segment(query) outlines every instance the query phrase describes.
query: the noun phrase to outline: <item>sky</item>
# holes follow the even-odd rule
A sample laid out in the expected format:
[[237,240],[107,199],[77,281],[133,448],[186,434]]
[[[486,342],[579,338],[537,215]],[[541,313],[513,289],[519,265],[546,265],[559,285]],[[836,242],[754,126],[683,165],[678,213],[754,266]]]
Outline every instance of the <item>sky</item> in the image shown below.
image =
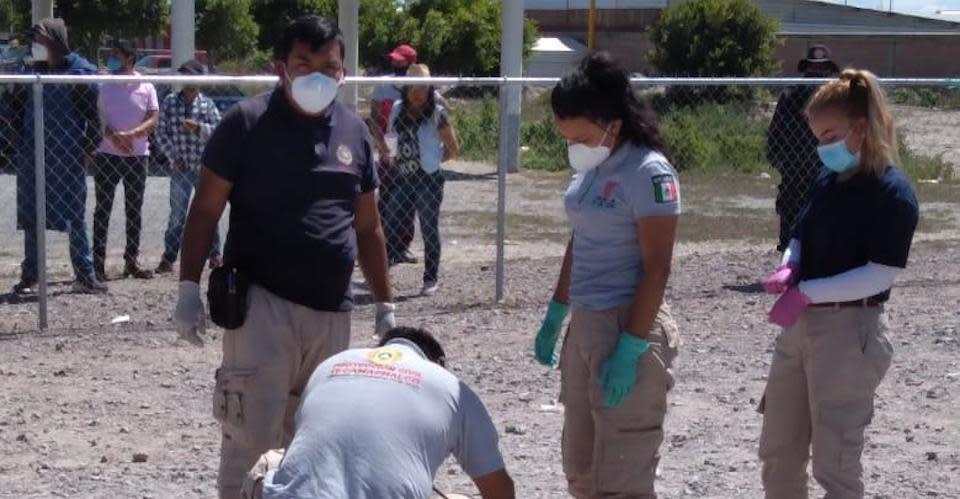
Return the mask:
[[[935,17],[938,10],[956,10],[960,11],[960,0],[846,0],[824,0],[834,3],[851,5],[855,6],[886,10],[890,8],[890,2],[892,1],[894,11],[926,16]],[[960,15],[950,17],[960,22]]]

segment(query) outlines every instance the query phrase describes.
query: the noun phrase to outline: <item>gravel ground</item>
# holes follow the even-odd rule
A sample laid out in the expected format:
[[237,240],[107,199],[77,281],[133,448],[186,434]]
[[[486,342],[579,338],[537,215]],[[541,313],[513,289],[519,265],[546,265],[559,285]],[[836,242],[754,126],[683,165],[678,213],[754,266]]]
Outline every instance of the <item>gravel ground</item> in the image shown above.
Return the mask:
[[[176,341],[169,315],[175,298],[175,278],[167,277],[148,282],[111,281],[111,295],[95,297],[66,294],[65,242],[55,237],[51,260],[54,280],[49,332],[35,333],[35,304],[0,299],[0,438],[1,497],[214,497],[219,433],[210,413],[210,393],[220,356],[218,340],[200,349]],[[559,455],[562,408],[556,405],[559,373],[537,366],[529,350],[557,274],[565,233],[559,199],[564,179],[556,176],[524,175],[510,177],[508,235],[507,300],[493,304],[495,183],[485,165],[459,164],[448,187],[443,216],[445,241],[440,293],[430,298],[414,297],[420,286],[420,266],[404,265],[393,272],[401,323],[421,325],[437,333],[447,347],[452,370],[482,396],[501,431],[501,445],[522,498],[553,498],[566,496]],[[759,293],[755,282],[774,266],[771,179],[684,179],[686,212],[668,295],[684,339],[667,423],[659,488],[664,497],[729,498],[761,497],[756,449],[761,419],[753,410],[762,391],[777,331],[764,321],[772,299]],[[910,262],[887,309],[896,352],[894,364],[880,389],[864,461],[870,498],[960,497],[960,265],[960,197],[955,186],[920,187],[925,217]],[[164,179],[150,179],[143,247],[150,264],[159,256],[159,235],[166,217]],[[9,289],[16,278],[21,243],[9,225],[0,225],[0,289]],[[354,321],[354,345],[369,345],[373,326],[369,298],[361,293]],[[451,463],[437,477],[440,490],[472,491],[468,479]],[[0,195],[8,199],[10,177],[0,177]],[[130,322],[110,323],[121,315],[130,315]]]

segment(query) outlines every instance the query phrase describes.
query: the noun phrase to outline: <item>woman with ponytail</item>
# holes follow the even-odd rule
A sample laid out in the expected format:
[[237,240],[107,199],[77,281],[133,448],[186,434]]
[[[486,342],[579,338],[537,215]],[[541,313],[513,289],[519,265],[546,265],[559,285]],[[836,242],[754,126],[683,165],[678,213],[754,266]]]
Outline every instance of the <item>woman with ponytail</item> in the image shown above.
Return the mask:
[[779,269],[765,281],[766,291],[780,296],[769,315],[770,321],[784,328],[777,343],[760,412],[764,415],[759,454],[763,462],[762,478],[767,498],[788,499],[807,497],[807,468],[812,448],[813,476],[826,491],[826,497],[863,498],[861,456],[866,426],[872,421],[874,395],[890,364],[892,353],[882,315],[896,276],[905,267],[918,217],[918,204],[909,181],[899,168],[895,127],[876,77],[868,71],[847,69],[837,80],[822,86],[807,105],[808,123],[819,141],[818,154],[825,168],[810,190],[806,207],[802,210]]
[[[654,482],[667,407],[667,393],[673,384],[671,367],[679,342],[677,327],[664,300],[680,210],[680,194],[676,172],[670,164],[651,109],[633,92],[626,72],[604,53],[588,56],[552,90],[551,101],[557,127],[568,143],[568,159],[575,172],[565,196],[565,208],[573,230],[546,317],[534,343],[537,361],[551,367],[559,360],[561,375],[561,401],[566,405],[562,443],[563,465],[571,495],[578,498],[611,497],[655,498]],[[572,317],[560,355],[554,353],[563,322],[572,306]]]

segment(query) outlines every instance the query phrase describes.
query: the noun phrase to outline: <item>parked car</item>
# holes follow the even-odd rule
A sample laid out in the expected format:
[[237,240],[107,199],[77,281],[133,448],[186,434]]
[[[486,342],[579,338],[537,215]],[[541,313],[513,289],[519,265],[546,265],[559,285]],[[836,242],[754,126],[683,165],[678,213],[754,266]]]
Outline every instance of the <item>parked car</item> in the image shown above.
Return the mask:
[[134,63],[134,69],[139,73],[145,75],[156,75],[169,74],[171,71],[171,56],[167,54],[155,54],[142,57]]

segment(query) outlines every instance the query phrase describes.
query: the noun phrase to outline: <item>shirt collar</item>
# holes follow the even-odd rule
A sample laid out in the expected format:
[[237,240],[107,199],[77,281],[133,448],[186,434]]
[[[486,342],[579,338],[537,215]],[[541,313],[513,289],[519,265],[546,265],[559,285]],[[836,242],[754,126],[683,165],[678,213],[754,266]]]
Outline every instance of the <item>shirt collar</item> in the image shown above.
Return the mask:
[[178,99],[188,105],[191,105],[201,100],[205,97],[203,93],[202,92],[198,92],[192,102],[185,102],[183,98],[183,90],[182,90],[177,93],[177,95]]
[[385,346],[392,346],[404,348],[411,350],[414,353],[420,356],[423,360],[428,360],[425,354],[417,344],[405,338],[395,338],[387,342]]
[[627,157],[634,146],[632,142],[626,139],[617,150],[600,165],[601,168],[609,169],[614,168],[624,162]]

